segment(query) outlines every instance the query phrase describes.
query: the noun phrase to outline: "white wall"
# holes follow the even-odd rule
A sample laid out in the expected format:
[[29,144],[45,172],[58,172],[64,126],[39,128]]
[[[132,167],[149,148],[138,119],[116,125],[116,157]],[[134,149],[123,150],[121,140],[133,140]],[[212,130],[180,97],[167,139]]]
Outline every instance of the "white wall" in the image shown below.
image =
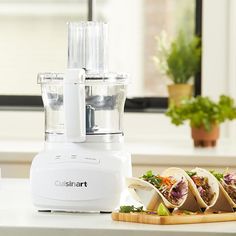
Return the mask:
[[[220,95],[223,94],[229,95],[236,99],[236,73],[235,69],[236,61],[236,24],[235,26],[236,18],[236,0],[208,0],[203,2],[203,72],[202,77],[203,95],[207,95],[216,98]],[[227,137],[236,137],[236,121],[224,124],[223,129],[224,135]]]
[[203,95],[207,95],[216,98],[223,93],[227,93],[228,85],[227,87],[228,79],[228,67],[227,69],[228,61],[228,44],[228,15],[229,1],[215,0],[208,0],[203,2],[203,38],[202,42],[203,46],[203,52],[202,63],[203,67],[202,76],[202,89]]
[[[229,94],[236,97],[236,75],[235,70],[236,60],[235,45],[236,39],[235,20],[236,5],[235,0],[208,0],[203,2],[203,88],[203,94],[215,97],[222,93]],[[143,140],[154,140],[158,137],[174,136],[181,137],[186,137],[190,134],[187,125],[178,128],[170,124],[169,120],[162,114],[126,113],[124,123],[126,136],[128,141]],[[43,112],[18,112],[0,111],[0,139],[28,139],[43,140],[44,120]],[[235,138],[235,122],[227,126],[227,125],[222,128],[223,137],[231,136]]]
[[43,140],[44,138],[44,114],[43,112],[27,111],[0,111],[0,140],[12,140],[10,139],[17,140],[29,139],[36,140]]
[[[229,28],[228,33],[229,37],[228,38],[228,65],[228,76],[229,80],[228,85],[228,94],[234,98],[236,101],[236,23],[235,25],[236,19],[236,1],[234,0],[230,0],[229,3],[229,19],[228,24]],[[230,137],[235,138],[236,138],[236,125],[235,121],[228,130]]]
[[[128,73],[132,83],[130,87],[129,85],[128,92],[129,96],[140,96],[143,92],[143,72],[142,67],[143,59],[142,54],[143,56],[142,40],[143,38],[142,33],[143,29],[142,6],[143,1],[138,0],[118,0],[109,0],[107,3],[107,10],[105,13],[106,19],[109,23],[109,69],[116,72],[121,73]],[[135,5],[135,11],[133,8]]]

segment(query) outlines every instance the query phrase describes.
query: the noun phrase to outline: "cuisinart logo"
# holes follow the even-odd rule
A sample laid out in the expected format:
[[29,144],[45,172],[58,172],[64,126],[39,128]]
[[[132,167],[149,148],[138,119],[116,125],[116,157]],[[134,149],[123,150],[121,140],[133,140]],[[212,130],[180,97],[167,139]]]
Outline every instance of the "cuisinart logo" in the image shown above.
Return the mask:
[[61,187],[87,187],[88,185],[86,181],[84,182],[67,181],[64,181],[56,180],[54,184],[56,185],[54,186]]

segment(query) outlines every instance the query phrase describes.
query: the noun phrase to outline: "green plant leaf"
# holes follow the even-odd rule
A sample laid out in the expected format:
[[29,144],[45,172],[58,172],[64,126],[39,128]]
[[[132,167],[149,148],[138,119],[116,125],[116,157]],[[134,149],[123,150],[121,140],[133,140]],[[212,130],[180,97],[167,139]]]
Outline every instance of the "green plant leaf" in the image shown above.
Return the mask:
[[170,44],[170,48],[166,49],[161,43],[161,40],[158,40],[159,47],[158,54],[155,58],[154,56],[155,61],[158,65],[162,65],[162,70],[164,67],[164,72],[172,79],[174,83],[179,84],[188,82],[190,78],[200,71],[201,53],[201,41],[199,37],[195,36],[189,42],[186,38],[183,32],[179,32],[179,33],[175,40]]
[[236,119],[236,108],[234,104],[234,100],[228,96],[224,95],[221,95],[218,102],[215,102],[208,97],[197,96],[198,97],[183,101],[180,106],[173,105],[168,108],[166,115],[171,118],[171,122],[176,125],[182,125],[185,121],[189,121],[191,126],[198,128],[202,126],[204,127],[206,131],[211,131],[213,124],[219,124],[224,122],[227,120],[231,120]]

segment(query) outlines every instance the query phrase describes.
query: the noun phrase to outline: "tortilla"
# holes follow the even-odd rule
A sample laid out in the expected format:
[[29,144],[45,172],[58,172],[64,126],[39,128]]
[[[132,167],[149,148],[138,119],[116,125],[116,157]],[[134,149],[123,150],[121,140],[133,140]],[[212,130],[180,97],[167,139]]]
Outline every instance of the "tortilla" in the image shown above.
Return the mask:
[[[188,174],[182,169],[181,169],[183,174],[184,174],[187,179],[189,183],[189,188],[190,190],[188,195],[190,195],[191,191],[200,208],[208,212],[215,212],[220,211],[231,212],[235,211],[233,209],[234,205],[230,205],[227,199],[229,198],[225,196],[227,193],[223,188],[218,182],[214,175],[212,174],[208,171],[204,169],[200,168],[196,168],[190,171],[192,172],[196,172],[198,176],[207,177],[208,179],[208,183],[210,186],[214,195],[210,203],[211,204],[206,204],[206,203],[202,198],[194,182]],[[164,173],[171,174],[171,172],[175,171],[176,168],[171,168],[165,169]],[[193,199],[192,201],[189,196],[188,199],[182,207],[183,210],[184,208],[187,203],[191,204],[191,200],[194,205],[194,201]]]
[[[180,198],[180,203],[178,204],[174,204],[167,199],[154,185],[142,179],[133,177],[131,178],[127,178],[126,181],[128,188],[132,190],[133,195],[137,195],[134,197],[139,200],[148,210],[156,210],[159,204],[162,203],[168,208],[170,209],[179,208],[184,204],[188,196],[188,182],[184,175],[183,175],[182,171],[177,170],[170,175],[160,175],[163,177],[167,177],[171,176],[172,177],[177,181],[176,183],[178,183],[181,179],[185,185],[187,189],[187,193]],[[175,185],[176,184],[172,185],[171,189],[175,187]]]
[[[219,211],[232,212],[236,206],[235,202],[231,199],[229,195],[225,190],[221,183],[219,183],[215,176],[205,169],[199,168],[192,169],[191,172],[196,172],[196,176],[203,177],[207,177],[207,182],[212,196],[208,201],[205,197],[205,202],[201,195],[196,185],[190,176],[181,168],[172,167],[167,169],[160,174],[160,177],[173,177],[176,181],[167,192],[169,194],[172,193],[173,198],[173,193],[179,193],[179,191],[173,192],[172,191],[175,186],[180,186],[176,190],[180,190],[183,183],[185,183],[184,188],[185,186],[184,194],[180,198],[176,197],[175,198],[179,204],[174,204],[166,197],[166,192],[162,192],[151,183],[149,178],[148,180],[137,178],[127,178],[126,181],[128,187],[130,191],[133,195],[135,199],[142,203],[146,208],[148,210],[156,211],[160,203],[163,203],[167,208],[172,209],[176,209],[194,211],[199,211],[200,208],[205,210],[209,212],[217,212]],[[173,200],[174,199],[168,195],[169,199]],[[180,180],[184,182],[179,185]],[[205,186],[200,184],[200,187]],[[154,182],[155,185],[156,178]]]
[[214,206],[219,196],[219,185],[214,176],[208,171],[202,168],[194,168],[196,169],[192,169],[191,172],[196,172],[197,174],[197,176],[204,177],[208,178],[208,183],[211,189],[211,191],[214,195],[209,204],[206,203],[201,196],[198,190],[196,185],[190,176],[183,170],[188,181],[190,185],[189,186],[194,195],[195,196],[198,203],[201,208],[208,208]]
[[208,178],[208,183],[211,189],[211,191],[214,195],[212,199],[209,204],[206,203],[201,196],[193,180],[186,174],[191,182],[193,187],[193,191],[197,192],[196,193],[195,197],[199,198],[199,204],[200,203],[202,208],[203,207],[208,208],[213,206],[216,202],[219,196],[219,185],[218,183],[210,172],[204,169],[200,168],[196,168],[190,171],[198,173],[197,174],[197,176],[206,177]]
[[[236,208],[236,204],[232,199],[226,190],[225,190],[221,181],[217,180],[218,179],[214,176],[218,182],[220,187],[220,191],[222,192],[224,196],[227,200],[231,206],[232,208]],[[236,192],[236,186],[234,186],[235,190]],[[224,181],[223,179],[222,181]]]

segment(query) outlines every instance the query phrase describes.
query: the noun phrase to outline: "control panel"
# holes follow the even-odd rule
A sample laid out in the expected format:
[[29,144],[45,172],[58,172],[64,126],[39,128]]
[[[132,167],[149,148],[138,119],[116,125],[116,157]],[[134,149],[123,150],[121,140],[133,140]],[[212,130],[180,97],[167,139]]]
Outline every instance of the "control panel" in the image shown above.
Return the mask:
[[98,164],[100,163],[100,159],[94,157],[83,155],[83,156],[73,153],[71,154],[57,154],[53,156],[52,160],[54,163],[57,162],[66,162],[71,161],[83,163],[94,164]]

